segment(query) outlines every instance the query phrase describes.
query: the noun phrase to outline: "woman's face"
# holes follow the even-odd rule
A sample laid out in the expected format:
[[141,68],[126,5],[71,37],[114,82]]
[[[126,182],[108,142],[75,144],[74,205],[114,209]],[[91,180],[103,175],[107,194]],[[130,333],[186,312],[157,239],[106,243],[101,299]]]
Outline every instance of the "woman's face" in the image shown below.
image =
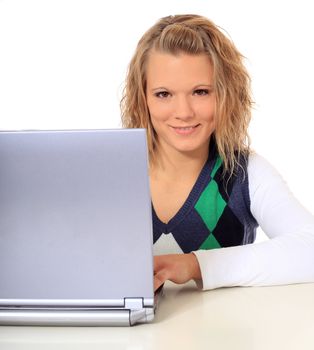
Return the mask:
[[146,96],[152,124],[157,135],[158,141],[158,145],[165,151],[191,152],[208,151],[209,139],[215,128],[214,118],[215,108],[215,94],[213,88],[213,70],[209,57],[205,55],[190,55],[182,53],[175,55],[153,51],[148,58],[146,75],[147,79],[147,83]]

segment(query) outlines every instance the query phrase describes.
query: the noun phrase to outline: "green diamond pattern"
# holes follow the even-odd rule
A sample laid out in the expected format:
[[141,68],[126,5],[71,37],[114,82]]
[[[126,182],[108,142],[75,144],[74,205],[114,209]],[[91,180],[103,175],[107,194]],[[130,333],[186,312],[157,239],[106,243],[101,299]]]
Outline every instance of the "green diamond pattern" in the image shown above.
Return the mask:
[[212,232],[216,226],[219,219],[226,205],[226,203],[220,194],[217,183],[212,179],[207,186],[200,197],[195,206],[196,210],[203,220],[210,232]]
[[216,182],[213,178],[222,163],[221,158],[218,158],[214,167],[211,174],[212,179],[207,186],[200,197],[195,206],[195,209],[198,213],[211,233],[207,238],[201,245],[200,249],[209,249],[218,248],[221,246],[212,233],[216,226],[226,206],[226,203],[219,192],[218,186]]
[[210,249],[221,248],[221,246],[212,233],[207,238],[202,244],[199,249],[209,250]]

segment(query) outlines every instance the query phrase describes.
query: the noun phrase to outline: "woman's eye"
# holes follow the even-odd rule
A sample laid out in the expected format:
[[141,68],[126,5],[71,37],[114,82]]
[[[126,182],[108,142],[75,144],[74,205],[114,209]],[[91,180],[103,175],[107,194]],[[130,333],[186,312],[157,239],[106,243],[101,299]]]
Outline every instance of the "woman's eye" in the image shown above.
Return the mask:
[[202,96],[207,95],[209,94],[209,90],[207,89],[198,89],[194,91],[194,94],[197,95]]
[[159,98],[167,98],[169,95],[170,94],[166,91],[162,91],[155,93],[155,96]]

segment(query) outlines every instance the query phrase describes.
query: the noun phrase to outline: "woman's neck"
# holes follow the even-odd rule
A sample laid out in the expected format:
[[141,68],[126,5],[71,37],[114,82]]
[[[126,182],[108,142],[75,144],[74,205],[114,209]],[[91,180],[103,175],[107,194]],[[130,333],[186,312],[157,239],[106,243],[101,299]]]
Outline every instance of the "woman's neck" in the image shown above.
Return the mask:
[[157,149],[155,161],[151,165],[151,171],[150,169],[151,176],[158,177],[162,174],[167,174],[167,178],[172,178],[179,179],[183,177],[195,176],[195,174],[199,174],[204,165],[208,158],[209,146],[200,150],[196,150],[192,152],[179,152],[173,149],[160,147]]

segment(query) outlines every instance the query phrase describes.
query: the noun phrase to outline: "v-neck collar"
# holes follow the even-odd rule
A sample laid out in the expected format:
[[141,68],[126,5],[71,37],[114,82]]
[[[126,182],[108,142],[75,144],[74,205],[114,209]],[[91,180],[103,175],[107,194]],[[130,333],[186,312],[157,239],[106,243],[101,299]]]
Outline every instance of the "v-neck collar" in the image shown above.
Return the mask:
[[186,216],[189,211],[192,210],[200,195],[203,191],[205,186],[209,183],[211,177],[211,173],[213,169],[217,155],[216,147],[211,147],[208,158],[201,171],[192,189],[187,198],[181,207],[175,215],[170,219],[168,223],[165,223],[160,220],[155,211],[153,204],[152,205],[152,212],[153,222],[154,226],[158,228],[158,231],[166,234],[172,231]]

